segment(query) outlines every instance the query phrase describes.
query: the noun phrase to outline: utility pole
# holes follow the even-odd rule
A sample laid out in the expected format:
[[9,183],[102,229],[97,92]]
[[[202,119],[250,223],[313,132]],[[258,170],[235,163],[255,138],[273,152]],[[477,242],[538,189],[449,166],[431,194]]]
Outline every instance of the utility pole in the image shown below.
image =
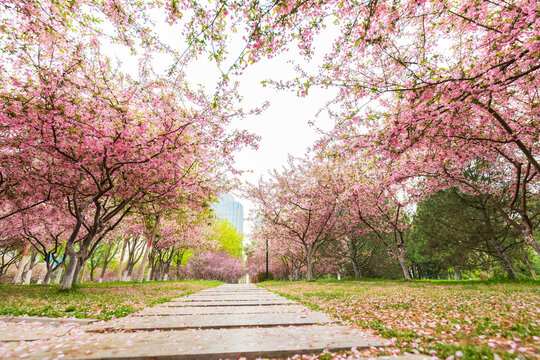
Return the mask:
[[269,281],[269,274],[268,267],[269,259],[268,238],[266,238],[266,281]]

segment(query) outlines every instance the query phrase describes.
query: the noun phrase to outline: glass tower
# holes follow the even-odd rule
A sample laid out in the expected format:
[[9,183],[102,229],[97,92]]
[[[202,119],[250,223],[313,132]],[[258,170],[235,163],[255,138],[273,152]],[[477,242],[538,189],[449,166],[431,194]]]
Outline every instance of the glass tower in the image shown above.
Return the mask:
[[216,213],[217,217],[226,220],[236,227],[237,230],[241,233],[243,233],[243,207],[241,203],[235,200],[231,194],[227,193],[220,196],[218,200],[219,202],[213,205],[213,207]]

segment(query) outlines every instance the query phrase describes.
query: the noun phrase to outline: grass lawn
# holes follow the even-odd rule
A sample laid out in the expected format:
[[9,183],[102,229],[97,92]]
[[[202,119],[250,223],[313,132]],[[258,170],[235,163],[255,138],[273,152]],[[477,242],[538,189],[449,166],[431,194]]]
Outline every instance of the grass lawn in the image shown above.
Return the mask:
[[173,298],[190,294],[222,283],[215,281],[172,281],[168,282],[147,282],[142,284],[121,282],[95,283],[81,284],[71,291],[61,292],[58,285],[8,285],[0,284],[0,315],[25,315],[49,317],[68,317],[101,319],[106,320],[126,316],[145,307],[166,302]]
[[[479,281],[461,282],[439,281],[423,281],[406,283],[398,281],[319,281],[315,282],[266,282],[259,285],[301,302],[315,309],[327,312],[342,320],[346,324],[352,324],[395,341],[394,352],[431,354],[443,359],[530,359],[539,357],[540,347],[540,282],[501,282]],[[377,352],[385,353],[379,349],[370,349],[370,355]]]

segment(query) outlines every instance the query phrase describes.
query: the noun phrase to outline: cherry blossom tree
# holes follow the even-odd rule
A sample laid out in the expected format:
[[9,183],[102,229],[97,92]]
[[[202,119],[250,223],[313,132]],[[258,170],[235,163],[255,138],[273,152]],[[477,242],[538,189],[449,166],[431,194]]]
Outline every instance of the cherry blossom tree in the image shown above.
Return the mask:
[[[358,110],[365,100],[376,99],[382,107],[397,104],[402,116],[387,129],[389,137],[402,140],[402,148],[412,146],[421,138],[445,137],[489,144],[510,144],[539,173],[540,165],[535,155],[538,150],[539,129],[535,125],[539,116],[536,110],[538,94],[537,32],[539,14],[534,1],[487,2],[465,1],[454,3],[443,1],[407,1],[397,4],[391,1],[371,1],[365,2],[333,1],[321,2],[292,0],[280,2],[249,2],[228,16],[239,18],[245,16],[244,25],[251,36],[247,37],[246,63],[256,61],[265,55],[271,56],[296,44],[309,56],[316,51],[313,46],[318,34],[324,31],[331,22],[340,29],[331,52],[327,54],[319,72],[311,74],[301,71],[298,78],[282,85],[299,87],[303,93],[313,86],[338,87],[340,92],[337,100],[344,105],[345,113],[339,114],[342,119],[364,122]],[[231,9],[236,9],[238,4],[228,4]]]
[[150,278],[156,280],[160,280],[169,275],[173,262],[176,262],[177,277],[180,277],[179,269],[187,252],[195,252],[208,251],[208,249],[215,249],[216,243],[211,241],[207,241],[207,224],[210,214],[207,207],[199,213],[185,213],[175,218],[163,219],[158,234],[158,238],[150,254],[151,273]]
[[332,239],[332,235],[340,209],[340,189],[329,185],[331,176],[328,165],[305,159],[295,159],[291,157],[286,168],[279,172],[274,170],[269,181],[260,180],[257,186],[250,189],[249,194],[259,207],[257,213],[265,221],[275,225],[282,237],[292,242],[297,242],[303,250],[306,259],[307,277],[310,280],[314,278],[313,267],[315,255],[321,246]]
[[[308,58],[317,53],[314,45],[318,35],[328,28],[338,28],[333,48],[325,57],[319,71],[308,72],[301,69],[294,80],[276,83],[278,87],[295,88],[304,96],[312,86],[335,87],[340,91],[328,110],[336,119],[335,137],[341,139],[348,137],[352,144],[351,126],[378,133],[376,143],[371,143],[372,151],[392,157],[404,156],[402,166],[413,166],[420,170],[430,162],[431,175],[446,180],[446,187],[460,183],[470,191],[488,197],[508,223],[521,232],[527,244],[540,254],[540,248],[533,235],[537,213],[529,207],[535,200],[540,169],[539,156],[538,98],[539,72],[537,40],[539,14],[534,1],[487,2],[467,1],[452,3],[441,1],[407,1],[397,4],[391,1],[348,2],[340,1],[315,2],[290,0],[281,2],[253,2],[229,5],[230,17],[237,19],[244,18],[247,45],[241,56],[243,66],[298,45]],[[495,167],[499,178],[492,176],[492,188],[462,176],[482,163]],[[490,171],[486,166],[481,170],[484,174]]]
[[[103,13],[114,25],[119,43],[133,47],[130,34],[145,45],[147,50],[156,44],[142,26],[147,16],[135,12],[146,6],[139,4],[130,7],[128,2],[104,5],[99,2],[83,1],[64,6],[46,2],[42,5],[29,1],[27,9],[8,2],[3,4],[15,21],[5,27],[7,49],[2,54],[9,66],[2,68],[3,91],[0,95],[3,112],[0,121],[3,165],[23,164],[18,172],[1,167],[1,209],[3,218],[31,208],[53,197],[63,205],[65,214],[73,219],[71,232],[66,242],[66,254],[69,259],[62,285],[65,290],[77,281],[79,271],[99,243],[119,224],[135,205],[180,198],[189,203],[206,199],[216,186],[216,178],[231,170],[232,152],[255,139],[242,131],[231,132],[224,130],[234,113],[229,102],[231,97],[224,92],[211,96],[190,89],[182,82],[152,74],[147,67],[141,79],[134,79],[114,69],[111,61],[100,53],[99,44],[107,36],[93,19],[94,12]],[[25,28],[30,33],[24,38],[17,32]],[[14,196],[15,200],[4,203],[3,199]],[[76,15],[69,17],[67,10],[75,11]]]
[[336,240],[328,249],[327,251],[332,254],[335,259],[343,262],[348,261],[352,266],[354,277],[358,280],[362,275],[362,269],[370,264],[374,251],[377,246],[372,239],[371,232],[358,219],[354,211],[354,207],[350,207],[345,206],[342,214],[341,214],[337,228],[335,232]]
[[11,234],[6,234],[0,233],[0,278],[6,274],[10,268],[18,262],[21,263],[22,251],[25,246],[24,242],[20,239],[12,236]]
[[268,252],[268,265],[269,277],[272,276],[276,279],[280,279],[299,280],[301,273],[305,273],[306,267],[306,258],[304,249],[298,242],[290,241],[286,229],[278,226],[272,222],[260,217],[257,218],[255,227],[250,235],[250,243],[246,250],[247,260],[247,272],[254,281],[259,280],[258,277],[264,275],[264,280],[266,275],[266,256]]
[[223,250],[217,251],[204,251],[197,254],[190,258],[186,269],[188,277],[195,279],[218,280],[226,282],[233,283],[242,277],[243,273],[243,267],[242,260],[231,256]]
[[58,207],[54,206],[50,203],[37,206],[29,212],[20,213],[9,221],[10,225],[9,229],[10,233],[15,234],[32,246],[42,257],[46,267],[46,273],[42,283],[46,285],[50,283],[52,274],[64,265],[64,249],[68,234],[70,233],[70,224]]

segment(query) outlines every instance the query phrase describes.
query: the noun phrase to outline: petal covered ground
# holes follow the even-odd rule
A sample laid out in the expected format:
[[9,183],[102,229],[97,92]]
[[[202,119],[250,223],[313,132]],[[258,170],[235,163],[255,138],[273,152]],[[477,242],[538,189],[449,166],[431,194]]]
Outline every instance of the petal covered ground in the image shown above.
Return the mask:
[[393,339],[400,350],[415,353],[431,354],[444,359],[471,358],[484,359],[536,359],[540,350],[540,288],[537,283],[449,282],[413,282],[409,283],[390,281],[342,281],[338,282],[277,282],[263,283],[264,287],[298,300],[314,308],[326,311],[348,323],[352,322],[365,329],[371,329],[383,336]]

